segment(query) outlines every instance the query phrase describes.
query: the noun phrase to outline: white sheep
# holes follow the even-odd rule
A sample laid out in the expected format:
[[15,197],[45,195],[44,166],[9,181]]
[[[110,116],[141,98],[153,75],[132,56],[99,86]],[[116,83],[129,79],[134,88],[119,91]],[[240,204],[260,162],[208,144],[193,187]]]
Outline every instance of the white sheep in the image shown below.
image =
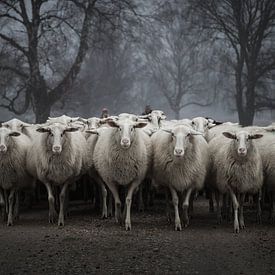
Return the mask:
[[[255,139],[261,138],[264,135],[258,134],[251,134],[247,131],[241,130],[234,132],[224,132],[220,135],[212,139],[209,143],[210,152],[212,161],[212,177],[214,181],[213,184],[217,191],[221,194],[229,193],[233,202],[234,214],[234,232],[239,233],[240,228],[244,228],[243,205],[246,193],[257,193],[261,189],[263,182],[263,173],[261,156],[253,141]],[[220,196],[217,203],[218,211],[218,216],[220,213],[219,204]],[[239,202],[240,204],[240,217],[238,220],[238,214]],[[240,200],[238,203],[237,196],[240,193]]]
[[271,223],[275,223],[275,171],[275,161],[274,157],[275,151],[275,145],[274,128],[274,124],[264,127],[259,127],[257,126],[245,127],[258,134],[263,134],[263,138],[257,140],[256,144],[259,150],[262,160],[263,164],[264,178],[264,186],[266,191],[269,196],[270,204],[270,219]]
[[153,176],[156,182],[161,185],[167,186],[170,190],[175,211],[175,230],[180,230],[182,229],[179,215],[178,202],[179,201],[177,192],[186,192],[185,198],[182,206],[184,215],[183,218],[184,226],[189,225],[188,211],[189,201],[192,191],[199,190],[203,187],[204,182],[207,171],[208,157],[208,145],[204,138],[196,131],[186,125],[177,125],[171,129],[164,129],[155,133],[152,137],[153,151]]
[[128,190],[125,203],[126,207],[126,213],[125,226],[126,230],[131,230],[131,222],[130,213],[133,193],[145,177],[148,169],[151,157],[150,142],[150,138],[140,128],[145,127],[147,123],[141,122],[135,122],[130,119],[121,119],[123,120],[113,121],[111,120],[107,122],[111,128],[104,129],[104,134],[99,134],[99,136],[94,151],[94,165],[99,174],[111,191],[115,200],[115,217],[117,222],[121,221],[121,201],[118,192],[118,185],[128,186]]
[[78,131],[78,128],[68,126],[62,123],[53,123],[49,125],[41,126],[36,130],[39,134],[31,147],[28,151],[27,158],[27,169],[33,176],[43,182],[46,187],[48,193],[49,209],[49,222],[52,223],[55,217],[54,198],[52,186],[61,186],[60,199],[60,208],[58,222],[59,227],[64,225],[64,204],[66,192],[69,184],[70,184],[79,176],[86,172],[87,168],[86,145],[86,141],[82,133]]
[[[9,191],[9,195],[4,197],[9,198],[5,202],[8,213],[8,219],[7,224],[8,226],[13,225],[14,211],[14,206],[16,194],[19,189],[27,187],[33,187],[34,183],[33,179],[26,173],[26,157],[27,151],[31,144],[29,138],[22,134],[16,131],[13,131],[5,127],[0,127],[0,165],[1,169],[0,174],[0,187],[4,190],[5,194]],[[3,204],[3,193],[1,196],[1,204]]]

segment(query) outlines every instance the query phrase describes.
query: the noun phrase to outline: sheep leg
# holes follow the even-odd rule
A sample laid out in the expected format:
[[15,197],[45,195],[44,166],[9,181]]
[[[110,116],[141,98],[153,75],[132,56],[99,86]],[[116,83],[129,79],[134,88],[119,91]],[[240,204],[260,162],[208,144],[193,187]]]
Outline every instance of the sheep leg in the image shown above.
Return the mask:
[[271,224],[274,224],[275,222],[275,209],[274,205],[275,199],[274,191],[271,191],[270,194],[270,220]]
[[139,212],[143,212],[144,210],[144,204],[143,195],[143,191],[144,187],[142,183],[139,187],[138,194],[138,210]]
[[4,194],[5,206],[5,211],[7,215],[9,210],[8,205],[8,197],[7,190],[4,190]]
[[108,208],[107,206],[108,210],[107,208],[108,213],[108,217],[112,217],[113,215],[113,198],[111,192],[108,192],[107,190],[107,194],[109,194],[108,197]]
[[13,224],[13,212],[14,204],[15,194],[15,190],[13,189],[11,189],[10,192],[8,199],[8,217],[7,226],[12,226]]
[[59,196],[60,204],[59,217],[58,222],[58,226],[64,226],[64,205],[66,197],[66,193],[68,185],[68,182],[64,184],[62,188]]
[[262,189],[260,189],[258,193],[257,204],[257,221],[260,225],[262,222],[262,211],[261,207],[262,193]]
[[214,205],[213,194],[212,190],[207,191],[209,192],[208,196],[209,194],[209,213],[214,213]]
[[165,194],[166,210],[166,215],[168,223],[170,224],[172,219],[171,218],[170,205],[168,189],[165,189]]
[[174,207],[175,215],[175,230],[181,231],[182,230],[180,218],[179,213],[179,207],[178,209],[179,200],[178,195],[176,191],[173,187],[170,187],[170,190],[171,194]]
[[194,210],[193,204],[196,194],[193,192],[192,192],[190,197],[188,211],[189,209],[189,217],[192,218]]
[[14,218],[15,220],[19,220],[19,203],[20,195],[19,197],[19,192],[18,190],[15,194],[15,199],[14,214]]
[[48,195],[49,209],[49,223],[54,223],[54,221],[57,215],[55,208],[55,201],[51,185],[50,183],[45,183],[45,184],[47,191]]
[[217,223],[220,224],[221,224],[222,220],[221,210],[221,206],[220,204],[222,200],[222,196],[223,197],[221,193],[218,192],[220,191],[216,191],[215,193],[215,197],[217,209]]
[[192,188],[189,188],[186,193],[186,195],[182,206],[183,212],[183,219],[184,227],[187,227],[189,224],[188,210],[190,197],[192,193]]
[[107,190],[102,180],[100,179],[98,179],[98,182],[100,186],[102,195],[102,216],[101,216],[104,220],[104,218],[108,218],[107,207]]
[[240,196],[240,215],[239,219],[240,229],[244,229],[245,227],[244,221],[243,208],[245,199],[245,195],[243,192]]
[[238,212],[239,204],[235,194],[234,193],[230,188],[230,194],[232,199],[234,212],[234,231],[235,233],[239,233],[240,230],[239,225],[238,216]]
[[0,191],[0,210],[1,216],[3,219],[4,221],[5,213],[5,201],[4,196],[1,190]]
[[117,186],[116,186],[114,182],[113,184],[109,184],[108,186],[114,198],[115,202],[115,219],[117,223],[121,223],[122,219],[121,214],[121,200],[120,200]]
[[126,198],[125,202],[126,206],[126,213],[125,226],[126,230],[131,230],[131,209],[132,199],[133,193],[138,186],[140,185],[140,181],[133,181],[129,187]]

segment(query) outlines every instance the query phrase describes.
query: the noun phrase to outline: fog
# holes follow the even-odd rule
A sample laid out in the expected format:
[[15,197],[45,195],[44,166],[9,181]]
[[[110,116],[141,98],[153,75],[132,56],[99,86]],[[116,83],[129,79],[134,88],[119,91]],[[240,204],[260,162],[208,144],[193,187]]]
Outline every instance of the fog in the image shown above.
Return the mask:
[[[30,122],[43,122],[47,117],[64,114],[83,117],[100,116],[102,108],[107,108],[110,114],[118,114],[123,112],[142,113],[146,105],[163,110],[169,118],[191,118],[197,116],[213,117],[218,120],[240,122],[247,125],[253,123],[263,125],[274,121],[275,98],[273,93],[275,86],[275,45],[274,40],[275,4],[270,0],[246,0],[239,3],[235,1],[213,1],[211,6],[208,1],[189,0],[179,1],[142,0],[130,1],[99,0],[95,1],[38,1],[39,5],[34,6],[28,1],[0,1],[0,120],[4,121],[14,117]],[[235,13],[236,9],[240,12],[241,22]],[[260,16],[254,18],[253,13]]]

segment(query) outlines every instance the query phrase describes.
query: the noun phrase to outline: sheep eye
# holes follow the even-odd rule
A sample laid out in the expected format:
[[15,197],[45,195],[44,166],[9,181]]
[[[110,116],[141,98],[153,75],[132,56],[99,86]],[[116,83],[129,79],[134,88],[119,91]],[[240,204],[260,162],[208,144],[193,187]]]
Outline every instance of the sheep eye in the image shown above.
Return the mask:
[[192,121],[192,125],[196,124],[194,123],[196,122]]
[[187,136],[188,137],[192,134],[188,133]]

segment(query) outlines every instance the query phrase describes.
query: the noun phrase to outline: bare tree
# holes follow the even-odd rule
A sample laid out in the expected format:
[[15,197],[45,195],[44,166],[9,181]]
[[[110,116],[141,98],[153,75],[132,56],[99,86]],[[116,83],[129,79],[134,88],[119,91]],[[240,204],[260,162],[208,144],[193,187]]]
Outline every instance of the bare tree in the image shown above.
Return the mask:
[[210,0],[190,0],[206,29],[213,30],[217,38],[227,40],[229,58],[233,60],[232,64],[235,74],[235,97],[239,120],[242,125],[251,125],[256,111],[265,108],[275,108],[275,103],[270,94],[263,93],[263,89],[260,88],[260,84],[275,68],[275,48],[274,46],[275,30],[274,26],[275,22],[275,1],[271,0]]
[[[187,13],[186,6],[182,7],[179,1],[174,1],[166,3],[161,7],[154,23],[154,28],[146,33],[144,54],[146,58],[151,74],[152,78],[156,83],[162,93],[166,98],[177,119],[179,118],[181,109],[193,104],[201,106],[207,106],[211,104],[211,93],[201,88],[203,79],[202,75],[206,69],[202,65],[202,48],[201,46],[203,39],[198,33],[194,34],[190,25]],[[202,94],[204,90],[206,93]]]
[[[62,98],[70,90],[78,75],[85,57],[89,49],[89,43],[92,39],[89,38],[90,31],[94,26],[94,19],[101,17],[111,22],[113,18],[118,19],[125,8],[132,9],[131,5],[128,1],[100,0],[68,0],[70,1],[60,0],[53,1],[45,0],[36,0],[28,1],[20,0],[14,1],[4,0],[0,2],[0,21],[2,27],[0,31],[0,39],[5,46],[6,52],[13,53],[16,61],[11,65],[8,63],[1,63],[0,72],[8,71],[16,76],[16,78],[21,80],[17,90],[5,90],[1,106],[16,114],[23,114],[31,106],[35,114],[36,122],[43,122],[50,114],[52,106]],[[21,69],[14,65],[20,61]],[[111,27],[115,28],[116,20],[115,19]],[[17,103],[20,98],[20,104]]]

